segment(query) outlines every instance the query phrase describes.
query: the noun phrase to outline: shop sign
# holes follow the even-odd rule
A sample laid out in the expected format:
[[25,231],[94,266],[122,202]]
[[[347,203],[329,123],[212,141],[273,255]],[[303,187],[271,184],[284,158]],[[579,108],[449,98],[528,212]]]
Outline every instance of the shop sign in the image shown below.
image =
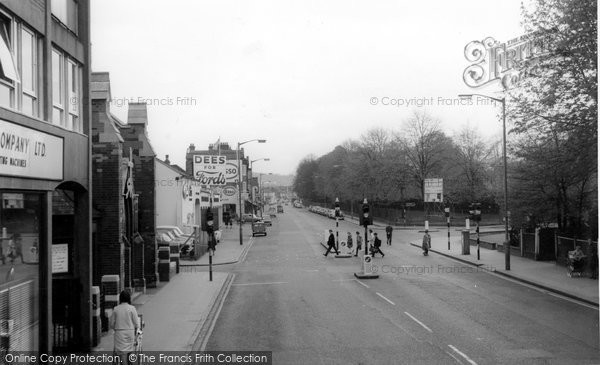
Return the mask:
[[53,180],[63,180],[63,139],[40,131],[18,125],[4,120],[0,120],[0,175],[34,178]]
[[227,181],[226,178],[226,156],[212,155],[194,155],[193,166],[194,178],[199,181],[201,185],[214,186],[225,185]]

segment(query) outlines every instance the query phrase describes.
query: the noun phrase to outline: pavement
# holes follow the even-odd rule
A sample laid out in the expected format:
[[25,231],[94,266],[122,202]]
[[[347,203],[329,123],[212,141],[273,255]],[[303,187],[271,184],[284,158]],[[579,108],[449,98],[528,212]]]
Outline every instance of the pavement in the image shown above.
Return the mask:
[[[553,261],[537,261],[511,254],[510,270],[505,270],[505,257],[504,252],[480,248],[480,260],[477,260],[477,246],[471,246],[469,255],[463,255],[461,251],[461,240],[460,233],[455,229],[451,231],[451,247],[448,251],[447,230],[442,227],[430,229],[432,237],[431,252],[455,259],[469,265],[477,266],[484,270],[496,273],[506,278],[516,280],[524,284],[531,285],[540,289],[590,304],[599,307],[599,281],[588,277],[568,277],[566,267],[557,264]],[[479,228],[481,233],[497,231],[499,229],[503,230],[504,226],[484,226]],[[425,228],[391,226],[396,230],[416,230],[421,231]],[[387,224],[380,222],[374,222],[375,231],[380,232]],[[421,248],[421,240],[409,242],[414,247]],[[346,221],[358,224],[358,220],[346,218]],[[379,235],[383,242],[383,250],[385,247],[385,235]],[[485,236],[487,240],[494,242],[494,236]],[[497,237],[503,240],[503,233]],[[471,227],[472,235],[475,228]]]
[[[157,288],[148,290],[143,294],[136,296],[132,303],[143,317],[144,325],[142,346],[145,351],[197,351],[201,349],[214,324],[221,304],[225,297],[234,278],[234,274],[226,272],[212,272],[213,280],[209,282],[208,261],[208,255],[203,255],[200,259],[193,261],[182,261],[180,273],[172,276],[168,282],[160,282]],[[244,245],[239,245],[239,232],[237,227],[224,231],[220,242],[213,257],[213,265],[223,265],[236,263],[242,261],[252,244],[252,240],[249,236],[249,225],[244,227]],[[113,330],[104,333],[98,346],[91,351],[105,352],[113,350]]]

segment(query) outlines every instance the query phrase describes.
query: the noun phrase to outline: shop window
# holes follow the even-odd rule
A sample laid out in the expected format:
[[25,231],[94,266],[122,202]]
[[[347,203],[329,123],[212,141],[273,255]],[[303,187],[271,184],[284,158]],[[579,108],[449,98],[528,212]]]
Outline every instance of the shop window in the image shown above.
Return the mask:
[[39,279],[40,275],[39,250],[41,240],[42,204],[42,194],[2,191],[0,195],[0,328],[0,352],[21,350],[34,351],[39,349]]

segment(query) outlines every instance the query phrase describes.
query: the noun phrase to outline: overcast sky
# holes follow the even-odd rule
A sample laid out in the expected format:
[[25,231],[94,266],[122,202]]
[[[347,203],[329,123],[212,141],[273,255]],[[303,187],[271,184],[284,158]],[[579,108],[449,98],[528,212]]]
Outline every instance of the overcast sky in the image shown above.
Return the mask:
[[[148,99],[149,136],[159,158],[169,155],[172,162],[184,166],[186,148],[192,143],[202,150],[219,139],[235,147],[237,143],[256,138],[268,139],[266,144],[250,143],[243,146],[251,159],[270,158],[270,162],[255,162],[255,171],[292,174],[301,159],[310,154],[323,155],[348,139],[357,139],[370,128],[379,127],[397,130],[416,107],[381,105],[383,98],[420,100],[434,98],[427,110],[442,121],[443,128],[450,136],[468,122],[489,139],[501,135],[501,124],[497,118],[499,109],[492,106],[448,106],[443,104],[461,93],[474,92],[490,93],[499,90],[499,86],[478,90],[469,89],[462,81],[463,71],[469,64],[464,57],[464,47],[469,42],[491,36],[502,42],[522,35],[520,0],[394,1],[293,1],[103,0],[92,0],[92,70],[110,72],[113,113],[125,120],[127,100]],[[375,106],[372,97],[379,101]]]

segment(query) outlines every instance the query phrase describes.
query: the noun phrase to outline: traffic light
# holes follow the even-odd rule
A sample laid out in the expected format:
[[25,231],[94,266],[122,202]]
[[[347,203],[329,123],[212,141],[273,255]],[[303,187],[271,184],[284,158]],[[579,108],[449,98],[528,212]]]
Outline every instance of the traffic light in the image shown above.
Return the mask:
[[340,217],[340,207],[339,200],[340,199],[336,198],[334,206],[335,210],[335,215],[336,217]]
[[472,203],[470,207],[471,208],[469,211],[469,219],[473,221],[480,222],[481,220],[481,212],[480,208],[481,204],[479,203]]
[[207,233],[211,234],[214,233],[214,225],[213,227],[214,222],[214,218],[212,210],[209,207],[206,212],[206,228]]
[[371,225],[373,224],[373,220],[372,215],[370,212],[370,207],[366,201],[366,198],[365,200],[362,207],[362,214],[360,217],[360,225],[362,226]]

